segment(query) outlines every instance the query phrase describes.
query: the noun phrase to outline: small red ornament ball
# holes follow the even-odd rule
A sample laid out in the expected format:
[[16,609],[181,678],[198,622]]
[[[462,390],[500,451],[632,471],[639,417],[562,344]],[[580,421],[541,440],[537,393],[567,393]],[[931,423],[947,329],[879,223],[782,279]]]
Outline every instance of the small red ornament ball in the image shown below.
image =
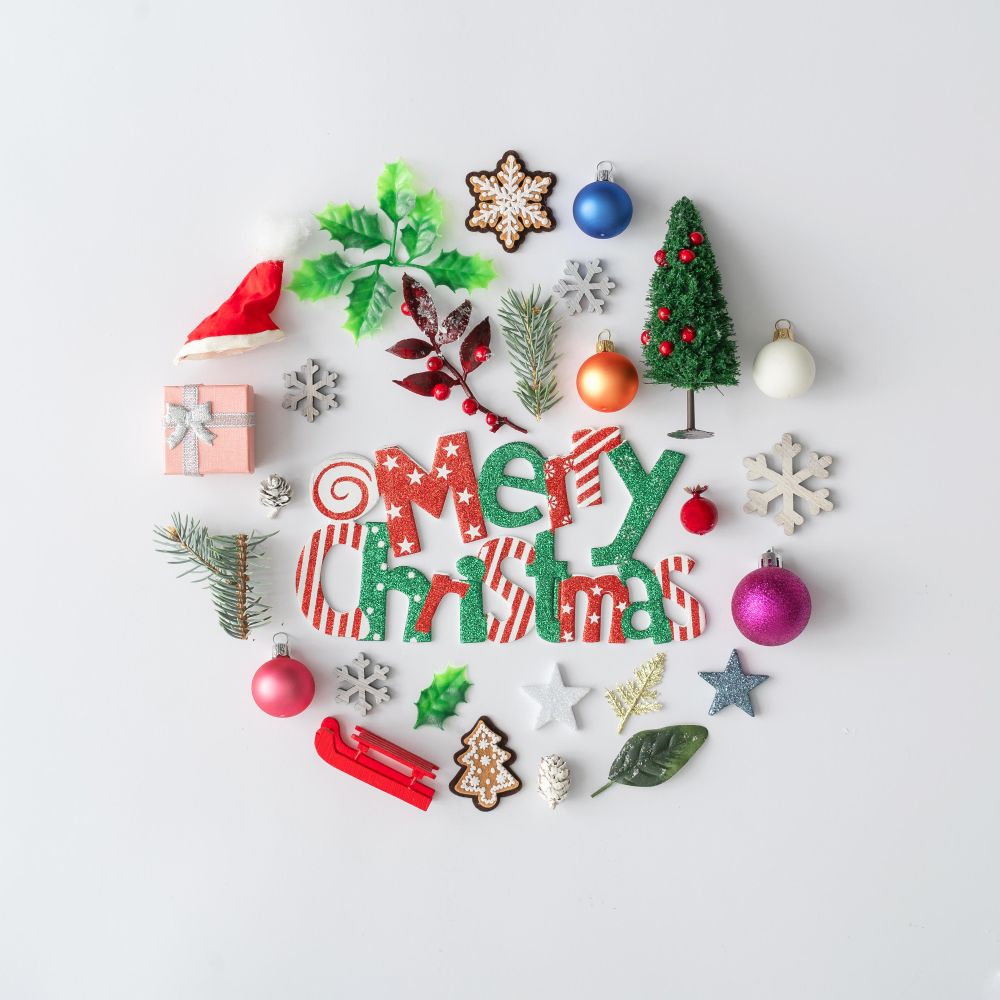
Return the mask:
[[683,526],[687,531],[701,536],[709,532],[716,526],[718,519],[718,511],[715,504],[701,495],[709,488],[698,485],[692,488],[686,488],[686,492],[691,493],[691,498],[684,503],[680,511],[680,519]]
[[312,701],[315,691],[315,681],[308,667],[301,662],[286,655],[278,655],[261,666],[254,675],[251,684],[251,692],[253,699],[260,709],[273,717],[284,718],[295,716],[305,710]]
[[426,369],[432,372],[439,371],[443,366],[443,361],[441,357],[436,355],[432,355],[426,360]]
[[695,339],[695,330],[689,326],[685,326],[681,331],[681,338],[684,342],[689,343]]
[[488,347],[484,345],[478,345],[474,351],[474,356],[475,360],[481,363],[489,359],[490,355],[490,352]]
[[407,316],[411,316],[411,311],[407,303],[404,301],[400,307],[400,311],[403,315]]
[[659,352],[662,356],[667,357],[673,352],[674,346],[672,342],[665,340],[659,344]]
[[671,315],[671,311],[668,307],[664,306],[658,309],[657,313],[658,317],[662,322],[666,322],[670,319]]
[[685,248],[678,251],[678,258],[680,262],[685,264],[689,263],[695,259],[695,252],[689,249]]
[[470,398],[466,398],[462,403],[462,408],[465,414],[472,415],[478,411],[478,404]]
[[699,231],[692,231],[689,235],[689,242],[696,246],[701,245],[704,241],[704,235]]
[[495,414],[491,412],[487,412],[485,417],[485,421],[488,426],[492,427],[496,426],[498,422],[498,418]]
[[443,401],[449,398],[451,391],[451,387],[443,383],[436,384],[432,391],[435,398],[440,401]]
[[649,330],[643,330],[640,338],[641,342],[644,346],[649,344],[650,340],[650,334]]
[[655,252],[653,259],[657,266],[662,266],[666,263],[667,257],[666,252],[662,249],[660,249]]

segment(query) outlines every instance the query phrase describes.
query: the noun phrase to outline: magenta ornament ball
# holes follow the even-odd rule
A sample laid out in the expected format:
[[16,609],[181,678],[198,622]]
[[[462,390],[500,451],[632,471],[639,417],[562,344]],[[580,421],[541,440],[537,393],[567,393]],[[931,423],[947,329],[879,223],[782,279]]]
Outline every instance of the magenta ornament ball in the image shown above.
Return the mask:
[[797,637],[807,625],[811,614],[811,598],[805,583],[793,572],[777,566],[766,566],[750,572],[738,584],[733,594],[731,607],[733,619],[740,632],[749,640],[759,645],[774,646],[785,644]]
[[262,665],[254,674],[251,684],[252,697],[261,710],[274,717],[285,718],[297,715],[308,707],[315,695],[315,680],[308,667],[299,661],[287,656],[277,656]]

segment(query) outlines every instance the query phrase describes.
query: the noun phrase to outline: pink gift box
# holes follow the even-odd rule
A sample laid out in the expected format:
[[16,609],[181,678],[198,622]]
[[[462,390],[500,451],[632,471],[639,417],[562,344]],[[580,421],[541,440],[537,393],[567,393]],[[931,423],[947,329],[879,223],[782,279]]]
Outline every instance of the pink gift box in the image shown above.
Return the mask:
[[190,385],[164,387],[165,474],[199,475],[219,473],[252,473],[254,469],[254,393],[251,385]]

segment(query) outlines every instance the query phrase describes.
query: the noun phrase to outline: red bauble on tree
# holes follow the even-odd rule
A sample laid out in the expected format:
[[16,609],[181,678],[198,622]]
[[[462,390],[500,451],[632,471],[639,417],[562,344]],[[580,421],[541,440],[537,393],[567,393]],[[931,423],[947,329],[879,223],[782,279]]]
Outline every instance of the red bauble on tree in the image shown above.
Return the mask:
[[689,249],[685,248],[678,251],[678,260],[682,263],[686,264],[692,262],[695,258],[695,252]]
[[699,535],[707,534],[716,526],[718,519],[718,512],[716,504],[701,495],[708,490],[707,486],[696,485],[692,488],[684,488],[692,496],[682,507],[680,513],[680,521],[687,531]]
[[704,235],[700,231],[694,230],[689,235],[689,242],[696,246],[701,245],[704,241]]
[[665,340],[659,344],[659,352],[662,356],[667,357],[673,352],[674,346],[672,342]]
[[672,314],[669,307],[663,306],[658,309],[657,314],[658,318],[663,322],[668,322]]
[[644,346],[649,344],[650,339],[650,330],[643,330],[640,337],[641,342]]
[[695,338],[695,330],[689,326],[685,326],[681,331],[681,339],[686,343],[692,342]]
[[655,252],[654,257],[654,261],[658,266],[662,266],[666,263],[667,259],[666,252],[662,249],[660,249]]

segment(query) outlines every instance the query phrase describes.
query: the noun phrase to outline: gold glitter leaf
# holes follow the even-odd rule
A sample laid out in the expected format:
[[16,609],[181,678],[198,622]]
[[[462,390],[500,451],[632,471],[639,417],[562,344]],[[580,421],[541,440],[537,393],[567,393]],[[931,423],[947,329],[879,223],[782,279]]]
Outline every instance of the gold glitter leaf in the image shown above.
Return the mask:
[[665,665],[665,654],[658,653],[650,659],[639,665],[631,678],[614,688],[605,692],[605,697],[619,721],[617,732],[621,733],[627,720],[633,715],[639,715],[661,710],[664,706],[658,701],[659,693],[654,687],[663,680]]

